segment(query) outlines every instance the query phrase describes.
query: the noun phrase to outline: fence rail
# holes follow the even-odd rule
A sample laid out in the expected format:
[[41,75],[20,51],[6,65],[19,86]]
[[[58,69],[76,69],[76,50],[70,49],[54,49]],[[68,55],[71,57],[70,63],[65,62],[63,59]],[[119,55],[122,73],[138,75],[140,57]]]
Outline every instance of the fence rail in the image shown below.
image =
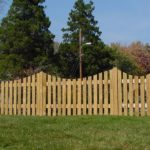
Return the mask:
[[97,75],[92,76],[85,78],[81,81],[81,79],[64,79],[46,74],[42,72],[33,75],[19,80],[9,81],[2,81],[0,84],[0,115],[31,115],[46,116],[87,115],[106,115],[143,116],[150,116],[150,74],[146,76],[141,76],[141,77],[129,75],[121,71],[116,68],[111,69],[113,70],[106,71]]

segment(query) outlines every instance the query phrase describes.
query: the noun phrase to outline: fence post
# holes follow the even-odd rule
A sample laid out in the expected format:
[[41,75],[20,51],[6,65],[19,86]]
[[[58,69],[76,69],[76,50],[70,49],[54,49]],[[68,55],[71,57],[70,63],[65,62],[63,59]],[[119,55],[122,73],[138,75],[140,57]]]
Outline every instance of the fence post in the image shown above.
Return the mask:
[[147,115],[150,116],[150,74],[146,76],[146,80],[147,84],[146,82],[147,86],[145,87],[147,87],[146,91],[147,95]]
[[41,72],[37,74],[37,115],[41,116],[46,114],[46,74],[43,72]]
[[113,103],[114,101],[113,107],[114,105],[113,111],[113,115],[119,115],[119,113],[118,108],[119,110],[118,103],[118,69],[116,67],[112,69],[112,75],[111,73],[112,77],[111,77],[113,80],[112,84],[114,85],[112,85],[113,89]]

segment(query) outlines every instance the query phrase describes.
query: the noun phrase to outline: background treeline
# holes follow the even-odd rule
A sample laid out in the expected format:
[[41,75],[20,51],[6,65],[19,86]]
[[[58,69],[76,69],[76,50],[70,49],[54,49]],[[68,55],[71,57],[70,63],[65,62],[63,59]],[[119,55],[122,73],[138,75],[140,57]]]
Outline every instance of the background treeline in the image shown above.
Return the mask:
[[[126,46],[116,43],[110,44],[112,45],[107,45],[102,41],[101,36],[102,32],[98,26],[98,22],[93,15],[93,12],[95,8],[92,1],[86,4],[84,0],[76,0],[73,9],[70,11],[66,27],[62,29],[63,35],[63,43],[54,42],[54,34],[50,30],[51,21],[45,14],[43,4],[45,0],[28,0],[24,1],[20,0],[13,0],[12,4],[8,12],[7,16],[2,19],[0,26],[0,79],[12,79],[27,76],[42,70],[48,73],[63,77],[75,78],[79,78],[79,31],[82,30],[83,70],[83,76],[87,76],[99,73],[99,72],[110,69],[115,66],[128,73],[133,74],[140,75],[150,73],[150,46],[147,44],[143,44],[139,42],[136,42]],[[85,43],[89,43],[90,41],[90,45]]]
[[[134,42],[126,46],[119,43],[112,43],[110,47],[117,50],[120,55],[121,55],[120,58],[118,58],[116,66],[118,66],[118,67],[126,72],[133,74],[141,75],[150,73],[150,45],[148,44],[144,44],[141,42]],[[128,69],[128,65],[125,64],[125,59],[124,61],[125,56],[127,61],[129,60],[133,63],[130,64],[136,66],[135,67],[135,69],[131,70],[129,70],[130,66],[129,64],[129,68]]]

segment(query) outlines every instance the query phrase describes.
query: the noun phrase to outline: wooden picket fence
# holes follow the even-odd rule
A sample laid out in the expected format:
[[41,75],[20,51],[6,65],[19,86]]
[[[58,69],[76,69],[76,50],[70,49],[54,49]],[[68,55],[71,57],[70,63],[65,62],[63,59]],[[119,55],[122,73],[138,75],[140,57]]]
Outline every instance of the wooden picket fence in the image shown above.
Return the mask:
[[138,77],[138,76],[127,75],[126,73],[122,72],[116,68],[111,69],[113,70],[106,71],[97,75],[92,76],[85,78],[81,81],[81,79],[63,79],[54,76],[48,75],[42,72],[33,75],[19,80],[9,81],[1,81],[0,86],[0,115],[31,115],[46,116],[87,115],[106,115],[143,116],[150,116],[150,75]]

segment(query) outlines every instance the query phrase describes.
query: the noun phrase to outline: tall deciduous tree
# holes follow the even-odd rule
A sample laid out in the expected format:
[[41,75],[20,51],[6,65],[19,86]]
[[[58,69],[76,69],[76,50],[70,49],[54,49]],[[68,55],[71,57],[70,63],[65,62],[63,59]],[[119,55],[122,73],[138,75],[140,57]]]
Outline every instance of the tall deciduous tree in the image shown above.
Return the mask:
[[1,78],[12,78],[17,77],[23,75],[27,75],[35,71],[40,70],[52,70],[52,60],[54,53],[53,44],[53,40],[54,36],[49,30],[50,25],[51,23],[48,17],[46,17],[44,10],[44,6],[42,5],[45,0],[13,0],[13,1],[7,16],[3,18],[2,22],[0,26],[0,74]]
[[[67,27],[62,29],[63,33],[64,31],[63,38],[63,42],[60,46],[59,51],[61,70],[63,76],[72,77],[79,77],[79,30],[83,31],[82,32],[82,40],[83,60],[83,76],[95,74],[99,72],[112,67],[111,62],[112,58],[111,53],[101,40],[100,38],[101,32],[97,24],[99,24],[98,23],[93,15],[93,12],[95,8],[92,1],[88,2],[90,3],[85,3],[84,0],[77,0],[74,5],[74,7],[71,11],[68,18]],[[86,43],[91,41],[92,45],[86,45]]]
[[[132,59],[133,61],[131,62],[134,62],[133,65],[131,65],[127,64],[125,68],[125,64],[124,62],[124,67],[122,68],[120,68],[130,73],[137,74],[138,74],[139,71],[139,74],[145,74],[150,73],[150,46],[148,44],[144,44],[140,42],[134,42],[132,43],[131,44],[127,46],[123,46],[119,44],[112,44],[111,47],[114,48],[118,49],[121,53],[122,55],[120,58],[120,55],[118,58],[119,60],[119,57],[121,61],[118,62],[118,63],[120,66],[122,61],[123,63],[123,60],[126,60],[126,62],[130,59],[131,60]],[[123,56],[127,56],[129,59],[122,59],[121,57],[123,57]],[[131,67],[136,66],[140,69],[133,68]],[[138,72],[135,70],[139,70]]]

